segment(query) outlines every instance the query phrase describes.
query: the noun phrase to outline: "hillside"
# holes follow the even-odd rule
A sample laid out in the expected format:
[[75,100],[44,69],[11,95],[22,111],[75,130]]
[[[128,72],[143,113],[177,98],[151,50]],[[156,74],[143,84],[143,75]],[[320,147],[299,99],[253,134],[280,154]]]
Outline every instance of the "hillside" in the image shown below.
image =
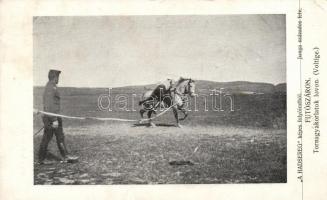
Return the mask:
[[[188,107],[192,117],[182,123],[193,125],[208,125],[212,126],[223,125],[247,126],[256,127],[269,127],[286,128],[286,84],[280,84],[276,86],[265,83],[241,82],[228,82],[224,83],[205,81],[196,81],[196,94],[198,94],[198,98],[191,98]],[[117,117],[116,118],[138,119],[140,117],[139,112],[140,107],[138,103],[142,98],[142,94],[149,88],[154,88],[155,85],[129,86],[116,88],[112,88],[109,95],[108,88],[85,88],[59,87],[59,91],[61,95],[61,110],[63,114],[75,116]],[[43,109],[42,98],[44,87],[35,87],[33,92],[34,100],[33,104],[35,109]],[[211,95],[213,88],[218,90],[223,87],[225,92],[232,93],[233,102],[231,103],[229,98],[224,98],[220,101],[218,96]],[[161,116],[159,121],[169,123],[174,121],[172,114]],[[65,124],[75,126],[83,122],[71,120],[66,120]],[[42,123],[39,118],[34,124],[36,127],[40,127]],[[99,97],[105,96],[101,101],[103,105],[101,109],[99,106]]]
[[[275,85],[267,83],[251,82],[244,81],[226,82],[219,82],[200,80],[196,80],[196,93],[205,92],[211,92],[209,91],[215,89],[217,90],[222,89],[226,92],[234,93],[255,94],[259,94],[276,93],[274,92],[282,93],[286,93],[286,83],[282,83]],[[94,95],[101,94],[108,88],[82,88],[66,87],[62,87],[61,88],[59,84],[60,90],[62,95]],[[157,85],[154,84],[150,84],[148,85],[128,86],[113,88],[113,90],[119,89],[123,89],[127,93],[143,93],[146,89],[153,88]],[[43,87],[37,85],[34,89],[34,93],[39,93],[43,91]]]

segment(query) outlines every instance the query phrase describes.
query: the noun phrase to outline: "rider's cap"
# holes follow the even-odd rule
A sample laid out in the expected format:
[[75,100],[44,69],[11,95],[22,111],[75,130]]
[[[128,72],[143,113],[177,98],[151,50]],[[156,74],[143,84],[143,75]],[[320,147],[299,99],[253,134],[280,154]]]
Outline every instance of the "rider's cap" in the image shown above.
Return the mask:
[[53,79],[54,77],[58,77],[61,72],[62,71],[51,69],[50,68],[48,75],[49,80]]

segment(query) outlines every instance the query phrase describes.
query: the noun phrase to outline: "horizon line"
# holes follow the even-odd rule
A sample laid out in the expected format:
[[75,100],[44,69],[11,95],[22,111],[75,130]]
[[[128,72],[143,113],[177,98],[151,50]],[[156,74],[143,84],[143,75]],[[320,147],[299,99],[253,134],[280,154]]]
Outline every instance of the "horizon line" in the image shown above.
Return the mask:
[[[274,84],[275,83],[264,82],[246,81],[223,81],[221,82],[208,80],[204,80],[200,79],[201,80],[195,79],[192,80],[199,81],[204,81],[218,83],[228,83],[243,82],[252,83],[265,84],[269,84],[275,86],[282,84],[287,84],[287,82],[281,82]],[[126,85],[111,87],[108,88],[114,88],[131,87],[138,87],[152,85],[156,85],[159,83],[148,83],[150,84],[145,84],[127,85]],[[109,87],[101,86],[80,86],[82,87],[74,86],[60,86],[60,83],[58,87],[82,88],[107,88]],[[46,85],[34,85],[33,83],[33,87],[43,87]]]

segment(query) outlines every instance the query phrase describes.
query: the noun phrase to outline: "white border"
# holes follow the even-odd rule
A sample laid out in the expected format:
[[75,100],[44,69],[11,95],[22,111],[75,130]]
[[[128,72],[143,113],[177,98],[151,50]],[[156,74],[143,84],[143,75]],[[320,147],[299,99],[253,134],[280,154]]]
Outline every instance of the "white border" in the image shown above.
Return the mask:
[[[119,199],[241,199],[258,199],[277,200],[302,199],[301,185],[296,178],[296,148],[295,139],[297,131],[296,122],[296,96],[299,91],[299,74],[296,44],[296,14],[298,7],[298,2],[293,0],[278,1],[274,0],[222,1],[166,1],[162,0],[144,1],[138,0],[134,1],[74,0],[53,0],[35,1],[3,0],[0,4],[0,25],[1,42],[0,67],[1,95],[0,104],[1,108],[0,135],[0,199],[15,199]],[[215,14],[273,14],[286,14],[287,24],[287,77],[288,97],[287,101],[288,115],[288,151],[287,160],[288,176],[286,184],[228,184],[206,185],[182,185],[130,186],[37,186],[33,186],[33,163],[32,98],[33,91],[32,16],[117,15],[179,15],[196,14],[202,15]],[[321,128],[322,132],[321,141],[321,153],[317,156],[311,156],[309,149],[313,139],[310,130],[306,130],[304,149],[309,148],[304,154],[305,159],[304,163],[305,177],[303,199],[324,199],[327,195],[324,185],[327,177],[326,166],[327,161],[326,150],[327,142],[324,132],[326,115],[323,111],[327,104],[325,95],[321,103]],[[325,75],[326,57],[326,28],[323,21],[327,19],[326,14],[327,6],[324,0],[303,1],[302,6],[304,10],[304,48],[303,73],[304,78],[310,72],[311,56],[310,46],[317,45],[322,49],[321,72]],[[321,86],[324,79],[321,76]]]

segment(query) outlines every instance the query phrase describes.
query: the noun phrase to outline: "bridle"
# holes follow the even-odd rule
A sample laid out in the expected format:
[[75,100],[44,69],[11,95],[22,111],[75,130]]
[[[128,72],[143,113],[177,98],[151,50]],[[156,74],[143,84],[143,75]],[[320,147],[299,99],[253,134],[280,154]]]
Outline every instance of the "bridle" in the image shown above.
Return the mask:
[[185,87],[185,93],[183,93],[179,92],[175,87],[173,90],[173,92],[176,96],[176,94],[180,96],[180,98],[181,96],[183,100],[184,99],[186,95],[190,94],[190,90],[192,81],[191,79],[187,79],[188,83],[187,82],[187,87]]

